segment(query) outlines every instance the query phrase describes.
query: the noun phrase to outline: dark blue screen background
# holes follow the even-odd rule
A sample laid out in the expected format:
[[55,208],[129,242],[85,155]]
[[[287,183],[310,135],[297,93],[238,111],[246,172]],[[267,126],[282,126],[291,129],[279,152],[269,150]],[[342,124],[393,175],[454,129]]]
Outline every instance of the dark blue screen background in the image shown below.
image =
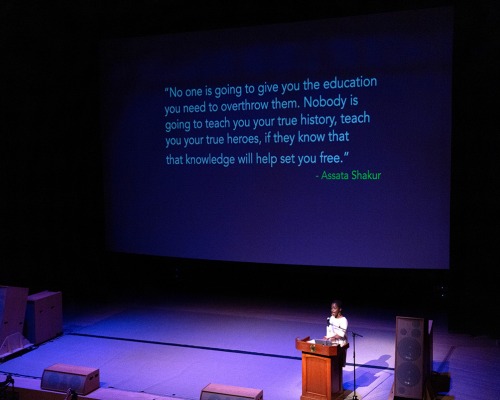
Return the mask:
[[[451,125],[453,15],[449,7],[275,25],[108,40],[102,45],[102,128],[104,148],[104,180],[106,200],[106,237],[108,249],[118,252],[186,258],[280,264],[390,268],[449,269],[450,219]],[[313,143],[264,143],[265,132],[296,135],[300,132],[320,135],[333,129],[326,126],[275,126],[255,129],[211,128],[165,131],[165,122],[177,121],[270,118],[278,116],[300,118],[301,113],[322,116],[359,115],[365,112],[370,116],[370,123],[336,125],[335,132],[349,132],[349,141]],[[280,92],[257,95],[197,96],[173,99],[164,88],[188,89],[302,82],[307,79],[318,82],[359,77],[376,78],[377,86],[293,92],[283,97]],[[297,100],[299,109],[182,113],[165,118],[165,105],[238,104],[244,99],[263,102]],[[227,135],[259,136],[261,144],[229,144],[165,147],[165,138],[220,136],[227,139]],[[277,163],[273,166],[256,163],[256,156],[318,155],[322,152],[340,155],[342,163],[304,165]],[[166,163],[166,156],[243,156],[250,153],[254,156],[252,164],[218,165],[174,165]],[[305,108],[303,98],[358,98],[359,103],[340,110],[335,107]],[[352,170],[380,172],[379,180],[321,179],[323,173],[344,173],[351,177]]]

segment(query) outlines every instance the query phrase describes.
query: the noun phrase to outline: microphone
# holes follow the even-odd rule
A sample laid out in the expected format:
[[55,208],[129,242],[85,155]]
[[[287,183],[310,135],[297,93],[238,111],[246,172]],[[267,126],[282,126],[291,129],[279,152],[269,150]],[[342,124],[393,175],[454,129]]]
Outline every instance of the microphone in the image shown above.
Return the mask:
[[331,325],[330,322],[330,317],[327,317],[327,325]]

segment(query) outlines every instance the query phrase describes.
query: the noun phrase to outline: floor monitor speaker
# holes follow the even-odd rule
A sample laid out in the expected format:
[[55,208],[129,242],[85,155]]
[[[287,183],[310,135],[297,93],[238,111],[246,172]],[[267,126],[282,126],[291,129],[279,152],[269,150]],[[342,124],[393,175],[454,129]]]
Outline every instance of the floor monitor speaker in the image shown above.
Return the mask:
[[241,387],[231,386],[219,384],[215,384],[211,383],[204,388],[201,393],[200,400],[263,400],[263,390]]
[[396,318],[396,337],[395,360],[394,399],[423,399],[425,386],[430,376],[432,365],[432,323],[423,318],[399,317]]
[[54,364],[44,370],[42,377],[41,386],[43,390],[66,392],[70,389],[74,391],[79,395],[86,395],[99,388],[100,384],[99,373],[99,369],[62,364]]

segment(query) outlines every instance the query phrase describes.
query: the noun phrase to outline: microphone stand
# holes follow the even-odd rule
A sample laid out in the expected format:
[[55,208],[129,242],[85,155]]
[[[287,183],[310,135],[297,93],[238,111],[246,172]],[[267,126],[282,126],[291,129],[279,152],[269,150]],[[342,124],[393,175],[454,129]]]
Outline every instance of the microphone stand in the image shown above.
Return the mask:
[[[353,342],[353,362],[354,370],[353,368],[354,387],[353,396],[351,400],[359,400],[358,396],[356,394],[356,371],[355,350],[355,338],[356,336],[363,337],[363,336],[354,332],[352,332]],[[341,328],[336,326],[335,329],[339,329],[347,333],[347,329]],[[328,325],[331,325],[329,321],[330,321],[330,317],[327,317]]]
[[363,336],[354,332],[352,332],[353,342],[353,367],[354,389],[352,400],[359,400],[356,394],[356,370],[355,351],[355,338],[356,336],[363,337]]

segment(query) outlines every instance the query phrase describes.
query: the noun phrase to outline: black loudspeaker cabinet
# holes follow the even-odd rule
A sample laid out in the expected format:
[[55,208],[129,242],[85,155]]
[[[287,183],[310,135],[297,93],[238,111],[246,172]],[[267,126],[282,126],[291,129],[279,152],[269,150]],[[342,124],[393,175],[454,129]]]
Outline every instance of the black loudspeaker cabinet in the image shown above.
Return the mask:
[[0,332],[0,337],[5,337],[13,333],[23,333],[24,319],[29,289],[28,288],[7,286],[0,286],[0,317],[1,321]]
[[26,314],[24,330],[25,337],[32,343],[37,345],[60,335],[63,331],[62,300],[62,292],[42,291],[28,296],[27,301]]
[[396,337],[395,360],[394,399],[422,399],[424,395],[425,386],[430,377],[432,369],[432,322],[424,318],[402,317],[398,316],[396,319]]
[[200,400],[263,400],[263,390],[241,387],[210,383],[204,388],[201,393]]
[[26,308],[29,289],[28,288],[8,286],[0,286],[0,355],[11,354],[13,349],[19,349],[29,344],[23,335]]
[[41,389],[46,390],[62,392],[67,392],[69,388],[74,391],[79,395],[86,395],[99,388],[100,384],[99,373],[99,369],[87,367],[62,364],[55,364],[44,369],[41,382]]

